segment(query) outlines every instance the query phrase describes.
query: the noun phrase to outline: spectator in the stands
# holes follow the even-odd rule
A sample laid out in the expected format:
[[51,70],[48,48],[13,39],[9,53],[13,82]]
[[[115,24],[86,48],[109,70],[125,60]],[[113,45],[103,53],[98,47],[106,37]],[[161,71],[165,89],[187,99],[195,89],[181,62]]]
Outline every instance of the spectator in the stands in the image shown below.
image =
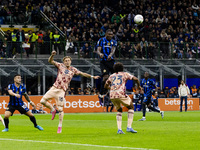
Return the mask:
[[83,57],[86,58],[90,58],[92,53],[91,45],[90,47],[88,43],[84,43],[86,44],[83,46],[81,51],[83,52]]

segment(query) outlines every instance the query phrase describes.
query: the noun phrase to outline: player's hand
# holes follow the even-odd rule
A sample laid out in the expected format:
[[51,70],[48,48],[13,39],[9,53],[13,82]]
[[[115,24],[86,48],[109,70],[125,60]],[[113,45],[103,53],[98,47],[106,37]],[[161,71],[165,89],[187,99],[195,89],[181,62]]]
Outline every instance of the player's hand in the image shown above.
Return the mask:
[[112,56],[110,54],[107,59],[109,61],[110,61]]
[[19,94],[15,94],[15,97],[20,98],[22,96]]
[[52,51],[51,55],[55,56],[56,55],[56,51]]
[[105,55],[101,53],[100,56],[100,58],[103,58],[104,56]]
[[97,79],[102,78],[99,76],[95,76],[92,78]]

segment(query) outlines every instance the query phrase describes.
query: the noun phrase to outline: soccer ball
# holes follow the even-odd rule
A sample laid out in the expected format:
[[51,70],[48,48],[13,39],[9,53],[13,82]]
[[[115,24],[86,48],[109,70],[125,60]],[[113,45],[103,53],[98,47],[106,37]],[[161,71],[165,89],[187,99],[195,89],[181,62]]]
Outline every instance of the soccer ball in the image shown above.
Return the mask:
[[144,20],[143,16],[139,14],[134,17],[134,22],[137,24],[141,24]]

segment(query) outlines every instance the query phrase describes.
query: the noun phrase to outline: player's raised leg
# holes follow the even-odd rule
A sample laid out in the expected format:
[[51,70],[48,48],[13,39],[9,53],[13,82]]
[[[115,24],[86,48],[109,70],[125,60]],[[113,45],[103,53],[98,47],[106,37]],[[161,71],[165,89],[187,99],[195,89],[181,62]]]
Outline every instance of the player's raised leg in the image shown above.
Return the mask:
[[54,109],[52,105],[47,101],[55,96],[55,92],[56,88],[54,87],[50,87],[52,88],[48,91],[47,92],[42,98],[40,102],[40,103],[49,109],[50,109],[50,110],[52,113],[52,121],[55,117],[56,113],[56,109]]

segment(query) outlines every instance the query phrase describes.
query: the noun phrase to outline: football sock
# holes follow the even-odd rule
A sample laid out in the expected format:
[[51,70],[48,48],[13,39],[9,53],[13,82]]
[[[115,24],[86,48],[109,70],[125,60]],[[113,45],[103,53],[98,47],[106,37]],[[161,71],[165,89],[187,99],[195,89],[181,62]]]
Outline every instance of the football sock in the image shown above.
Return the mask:
[[109,106],[106,106],[106,110],[108,113],[108,110]]
[[37,125],[36,120],[34,116],[33,116],[31,117],[30,118],[31,121],[34,125],[35,128]]
[[103,95],[104,91],[105,80],[104,82],[102,79],[100,90],[100,94]]
[[145,117],[146,111],[146,105],[144,104],[142,104],[143,113],[143,117]]
[[121,129],[122,123],[122,113],[121,112],[117,112],[117,116],[116,117],[117,121],[117,125],[118,129],[122,130]]
[[52,107],[51,112],[55,111],[55,108]]
[[134,112],[134,110],[133,109],[129,109],[128,112],[128,118],[127,127],[130,128],[131,128],[133,120]]
[[9,119],[4,118],[5,128],[8,128],[9,120]]
[[5,127],[5,125],[4,120],[1,116],[0,114],[0,120]]
[[153,111],[158,112],[159,112],[161,111],[155,108],[150,106],[151,107],[147,107]]
[[59,123],[58,127],[62,127],[62,124]]
[[111,113],[114,107],[114,105],[112,105],[110,111]]
[[59,112],[59,124],[61,124],[62,125],[64,114],[63,110],[62,112]]

